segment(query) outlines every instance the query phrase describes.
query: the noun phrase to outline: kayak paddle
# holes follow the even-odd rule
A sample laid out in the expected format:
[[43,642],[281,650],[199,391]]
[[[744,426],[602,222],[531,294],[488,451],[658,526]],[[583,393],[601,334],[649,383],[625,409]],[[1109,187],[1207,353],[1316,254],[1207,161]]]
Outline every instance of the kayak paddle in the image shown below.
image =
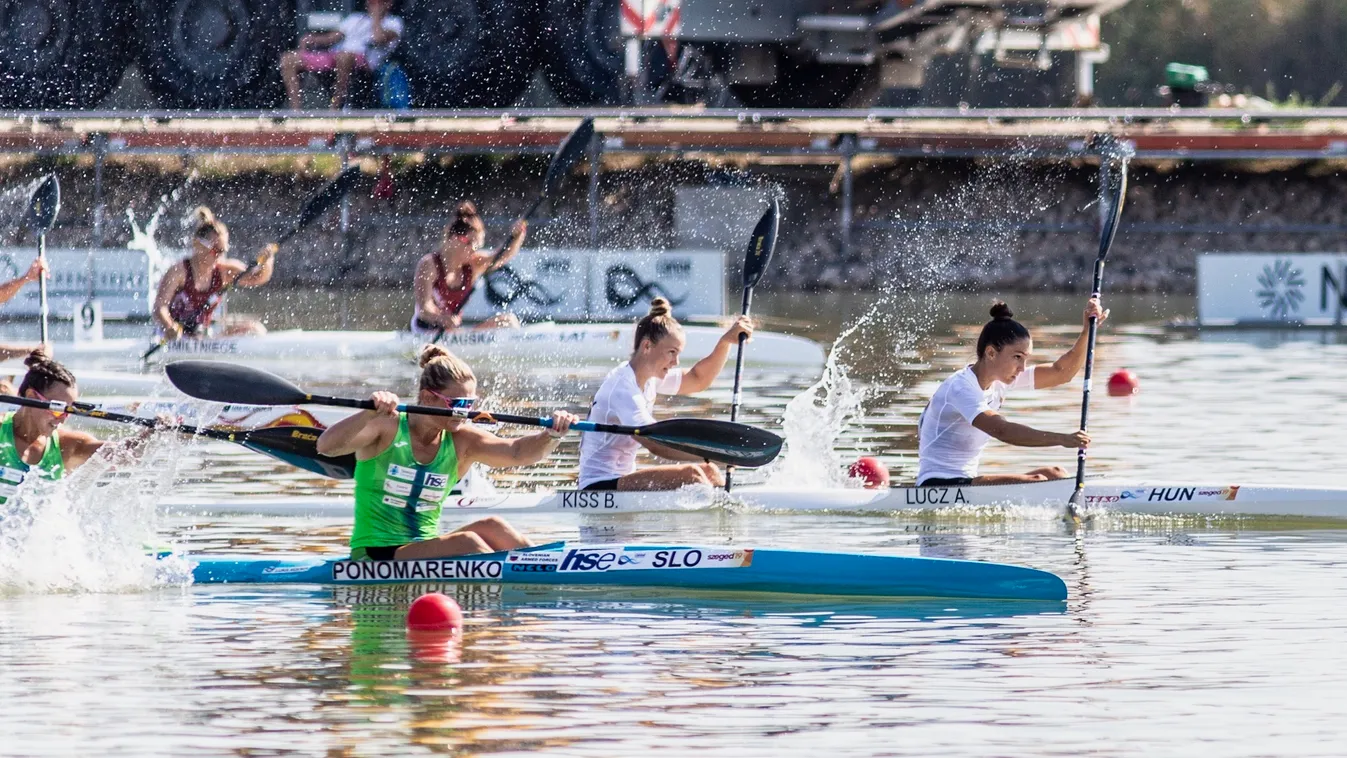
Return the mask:
[[[779,203],[777,198],[773,197],[767,210],[756,225],[749,242],[743,272],[743,289],[741,314],[747,316],[750,312],[753,289],[761,278],[772,256],[779,226]],[[746,339],[741,333],[738,340],[731,407],[731,422],[735,422],[742,398],[741,385]],[[728,493],[732,485],[732,470],[727,470],[725,476],[725,488]]]
[[[594,132],[593,118],[586,118],[568,135],[553,156],[546,172],[543,185],[535,201],[521,218],[524,222],[531,220],[546,199],[558,189],[561,183],[570,170],[580,159],[589,145]],[[496,251],[488,268],[488,280],[495,272],[495,268],[512,242],[512,238],[508,238]],[[440,342],[447,330],[440,328],[430,343],[435,344]]]
[[[639,427],[581,421],[570,425],[573,430],[639,436],[704,459],[730,465],[754,468],[765,465],[777,457],[784,442],[779,436],[756,427],[732,422],[698,419],[671,419]],[[236,364],[198,360],[183,360],[166,365],[166,374],[173,385],[189,396],[208,401],[244,405],[295,405],[308,404],[374,410],[372,401],[309,394],[286,379],[266,371]],[[404,404],[397,407],[402,412],[445,417],[457,417],[480,423],[508,423],[551,428],[553,419],[438,407]]]
[[102,410],[91,404],[79,402],[46,401],[11,395],[0,395],[0,403],[42,409],[119,423],[133,424],[147,428],[162,429],[240,444],[246,448],[272,457],[299,468],[327,477],[339,479],[353,479],[355,463],[354,455],[335,457],[319,455],[315,444],[322,430],[309,427],[293,426],[280,426],[249,430],[231,431],[187,425],[167,426],[157,420]]
[[[1132,152],[1129,147],[1118,144],[1111,136],[1101,141],[1101,231],[1099,251],[1094,268],[1091,299],[1101,298],[1102,278],[1106,259],[1116,234],[1123,209],[1127,184],[1127,166]],[[1083,392],[1080,429],[1084,431],[1087,427],[1097,329],[1097,318],[1091,317],[1088,329],[1087,349],[1083,380]],[[1087,450],[1081,447],[1077,452],[1078,463],[1074,490],[1067,503],[1067,515],[1077,522],[1084,497],[1084,484]]]
[[[55,174],[48,174],[31,193],[25,221],[28,226],[38,232],[38,257],[45,265],[46,259],[46,235],[53,226],[60,209],[61,198],[59,181]],[[49,345],[49,305],[47,276],[44,272],[39,279],[40,323],[40,343]]]
[[[276,240],[277,245],[283,244],[320,217],[348,194],[360,177],[361,172],[358,166],[350,166],[308,198],[291,227]],[[265,256],[259,255],[244,271],[222,287],[220,291],[206,303],[202,310],[195,314],[192,320],[199,322],[205,312],[217,303],[241,280],[262,264]],[[141,357],[142,362],[146,361],[167,344],[168,339],[161,339],[149,348]],[[183,326],[193,328],[198,324],[190,323]]]

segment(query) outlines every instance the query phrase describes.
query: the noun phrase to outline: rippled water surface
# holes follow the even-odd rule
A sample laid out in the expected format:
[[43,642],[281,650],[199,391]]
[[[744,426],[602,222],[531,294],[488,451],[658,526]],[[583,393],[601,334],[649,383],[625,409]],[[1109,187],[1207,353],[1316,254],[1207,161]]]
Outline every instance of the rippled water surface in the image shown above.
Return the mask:
[[[536,514],[516,521],[539,539],[573,539],[583,532],[628,541],[688,541],[969,558],[1031,565],[1063,576],[1071,595],[1065,604],[868,600],[685,592],[449,587],[469,618],[461,642],[408,635],[401,622],[408,601],[426,588],[166,587],[130,570],[95,593],[100,566],[81,559],[93,544],[152,543],[192,552],[247,554],[339,553],[350,524],[335,520],[156,516],[153,501],[168,488],[150,472],[124,472],[35,509],[37,541],[0,554],[0,754],[265,754],[381,755],[510,753],[779,755],[1340,755],[1347,740],[1347,603],[1347,521],[1106,515],[1075,531],[1047,509],[973,515],[762,514],[720,510],[608,518]],[[1099,375],[1126,366],[1141,376],[1142,393],[1128,399],[1095,394],[1093,471],[1152,480],[1335,485],[1347,434],[1337,422],[1347,347],[1316,335],[1178,335],[1145,326],[1192,308],[1183,301],[1119,300],[1100,347]],[[853,366],[846,381],[834,376],[832,404],[858,399],[865,413],[837,438],[836,462],[877,453],[900,479],[915,470],[914,422],[934,384],[964,361],[985,299],[959,296],[915,342],[874,325],[843,346]],[[177,494],[224,497],[235,492],[310,493],[332,487],[226,446],[174,443],[154,455]],[[750,421],[804,431],[773,479],[787,484],[817,463],[826,429],[787,407],[817,376],[754,372],[748,379]],[[500,407],[581,406],[603,372],[571,368],[483,378]],[[1021,298],[1016,308],[1036,327],[1036,350],[1049,361],[1070,342],[1077,299]],[[1006,412],[1031,425],[1066,430],[1080,411],[1076,385],[1012,399]],[[857,297],[788,305],[763,299],[764,309],[788,328],[804,309],[832,314],[834,322],[795,326],[828,341],[869,307]],[[1072,462],[1071,452],[992,447],[984,465],[989,472]],[[569,482],[574,450],[553,463],[499,478],[501,487]],[[724,415],[730,392],[728,377],[704,396],[679,402],[678,414]],[[364,395],[374,385],[408,386],[409,369],[391,365],[343,388]]]

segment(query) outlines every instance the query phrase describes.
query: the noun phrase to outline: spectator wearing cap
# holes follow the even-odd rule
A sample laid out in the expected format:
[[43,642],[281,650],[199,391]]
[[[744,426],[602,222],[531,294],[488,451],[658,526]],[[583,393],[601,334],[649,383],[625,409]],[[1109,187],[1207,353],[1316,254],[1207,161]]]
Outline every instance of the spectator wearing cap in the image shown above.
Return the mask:
[[307,34],[300,39],[299,49],[283,53],[280,65],[291,108],[297,110],[301,107],[300,75],[306,71],[320,72],[335,71],[336,77],[331,104],[335,110],[344,106],[349,91],[352,72],[356,69],[374,71],[385,61],[396,45],[403,32],[403,23],[400,17],[388,13],[393,0],[367,0],[367,13],[353,13],[343,19],[336,30]]

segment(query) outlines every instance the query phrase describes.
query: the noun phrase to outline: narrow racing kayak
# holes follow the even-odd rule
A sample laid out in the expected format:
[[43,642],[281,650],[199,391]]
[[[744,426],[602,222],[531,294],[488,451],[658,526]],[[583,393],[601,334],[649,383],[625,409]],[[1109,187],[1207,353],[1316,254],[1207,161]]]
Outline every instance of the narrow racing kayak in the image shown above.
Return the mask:
[[[611,515],[648,511],[678,511],[725,507],[772,511],[836,511],[840,512],[953,511],[1000,507],[1062,509],[1074,490],[1074,480],[1065,480],[1004,485],[973,485],[958,487],[896,487],[885,489],[821,489],[750,486],[736,487],[731,496],[702,486],[664,492],[579,491],[568,489],[539,492],[476,492],[453,495],[444,503],[445,513],[487,511],[497,514],[564,513]],[[1347,489],[1280,486],[1118,482],[1087,479],[1084,510],[1153,514],[1251,515],[1347,518]],[[170,513],[186,515],[256,515],[351,518],[352,510],[350,496],[268,497],[166,501],[161,507]]]
[[970,598],[1061,601],[1068,596],[1064,582],[1054,574],[1026,567],[983,562],[933,558],[727,547],[723,546],[583,545],[560,542],[527,549],[454,558],[407,561],[369,561],[261,558],[194,557],[193,581],[197,583],[260,583],[353,585],[443,582],[459,582],[592,587],[638,587],[825,595]]
[[[170,361],[188,356],[219,356],[264,360],[317,361],[324,365],[344,360],[412,359],[419,347],[428,341],[400,331],[327,331],[281,330],[261,335],[177,340],[155,353],[153,360]],[[562,366],[623,361],[631,352],[634,325],[627,323],[560,324],[544,322],[513,329],[461,330],[446,335],[440,343],[466,360],[539,360]],[[817,342],[788,334],[760,331],[755,333],[750,359],[756,365],[813,370],[822,366],[826,355]],[[64,360],[137,361],[151,343],[135,337],[57,345],[56,351]],[[690,355],[708,354],[725,331],[721,327],[690,325],[684,327],[688,343],[685,352]]]

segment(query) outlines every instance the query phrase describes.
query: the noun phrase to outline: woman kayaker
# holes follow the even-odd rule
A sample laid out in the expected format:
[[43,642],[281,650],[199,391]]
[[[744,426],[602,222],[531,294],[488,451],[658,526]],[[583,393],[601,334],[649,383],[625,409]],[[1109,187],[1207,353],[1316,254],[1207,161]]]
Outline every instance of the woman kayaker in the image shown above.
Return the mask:
[[[412,334],[422,337],[432,337],[443,331],[453,331],[463,324],[461,313],[469,298],[478,279],[504,265],[522,248],[527,232],[527,221],[516,221],[511,230],[511,241],[498,261],[494,260],[494,251],[482,249],[485,238],[485,227],[473,203],[465,201],[458,206],[453,220],[445,226],[439,248],[418,261],[414,276],[415,309],[411,324]],[[501,313],[476,325],[477,328],[519,327],[518,318],[510,313]]]
[[[265,285],[271,279],[274,269],[274,257],[280,246],[274,243],[267,244],[260,253],[261,263],[250,272],[245,261],[226,257],[229,249],[229,231],[208,207],[201,206],[194,211],[191,255],[170,269],[161,280],[153,309],[153,318],[161,334],[170,341],[185,337],[208,337],[215,312],[221,302],[223,290],[232,284],[249,288]],[[235,320],[225,325],[224,336],[265,333],[265,328],[258,322],[251,320]]]
[[[355,453],[355,521],[351,542],[352,559],[393,560],[424,559],[515,549],[533,544],[505,521],[494,516],[475,521],[441,537],[438,528],[443,500],[474,462],[493,467],[523,466],[539,462],[552,452],[577,416],[560,410],[552,414],[553,428],[517,438],[502,438],[466,419],[398,413],[399,396],[379,390],[370,396],[378,410],[366,410],[339,421],[323,432],[317,443],[318,452],[331,457]],[[418,404],[440,407],[470,409],[476,400],[477,380],[467,364],[443,348],[430,345],[421,350]]]
[[[41,478],[52,480],[60,479],[68,472],[81,466],[107,444],[116,444],[132,450],[153,433],[154,429],[147,429],[139,435],[122,442],[110,443],[79,431],[58,431],[67,417],[67,412],[27,407],[21,407],[16,411],[0,416],[0,503],[13,496],[29,471],[35,468]],[[68,369],[39,349],[32,352],[24,362],[29,368],[16,393],[22,397],[43,401],[75,402],[79,395],[76,379]]]
[[[597,422],[637,426],[654,423],[653,406],[658,395],[690,395],[707,389],[722,370],[733,346],[737,345],[740,334],[751,337],[754,329],[750,318],[739,316],[721,337],[711,353],[685,372],[677,366],[686,341],[681,325],[674,319],[668,300],[655,297],[647,314],[636,323],[633,352],[627,362],[610,371],[596,394],[587,419]],[[590,433],[581,440],[579,488],[590,490],[671,490],[690,484],[724,485],[724,476],[716,466],[696,457],[637,436]],[[681,463],[650,466],[637,471],[636,454],[642,446],[657,457]]]
[[919,455],[918,486],[959,486],[971,484],[1004,484],[1064,478],[1068,473],[1060,467],[1039,468],[1022,474],[978,475],[978,465],[983,449],[993,438],[1014,446],[1081,448],[1090,445],[1090,438],[1085,431],[1062,433],[1043,431],[1010,421],[999,413],[1004,399],[1012,391],[1045,389],[1069,382],[1083,367],[1086,357],[1089,320],[1095,316],[1101,323],[1108,317],[1097,299],[1090,299],[1083,313],[1084,328],[1072,348],[1051,364],[1027,365],[1034,348],[1029,330],[1014,319],[1010,308],[1003,302],[995,302],[990,311],[991,319],[982,329],[976,347],[977,361],[954,373],[938,387],[919,420]]

